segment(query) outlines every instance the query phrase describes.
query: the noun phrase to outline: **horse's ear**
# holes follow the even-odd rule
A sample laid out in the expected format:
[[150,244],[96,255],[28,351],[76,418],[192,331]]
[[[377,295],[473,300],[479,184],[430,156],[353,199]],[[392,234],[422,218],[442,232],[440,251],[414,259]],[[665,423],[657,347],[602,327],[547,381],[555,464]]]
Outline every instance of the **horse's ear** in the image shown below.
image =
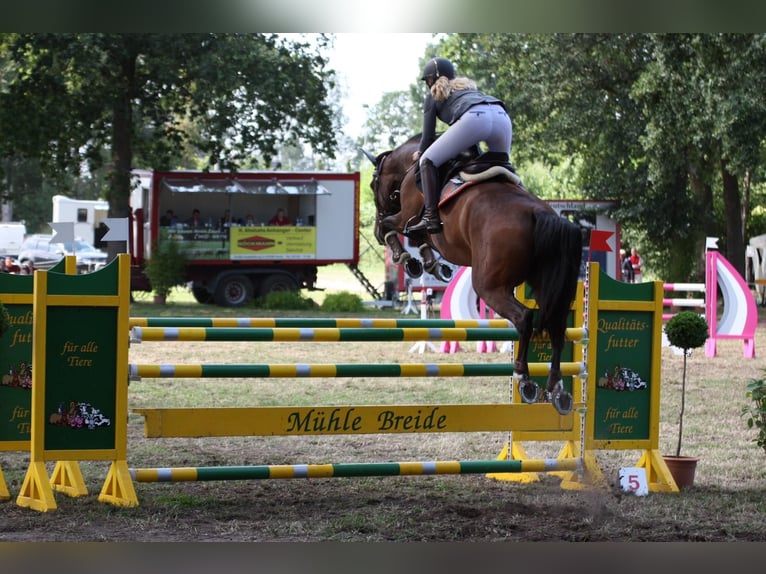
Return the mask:
[[369,152],[365,150],[360,148],[360,151],[374,164],[372,165],[377,165],[376,158],[377,157],[373,155]]

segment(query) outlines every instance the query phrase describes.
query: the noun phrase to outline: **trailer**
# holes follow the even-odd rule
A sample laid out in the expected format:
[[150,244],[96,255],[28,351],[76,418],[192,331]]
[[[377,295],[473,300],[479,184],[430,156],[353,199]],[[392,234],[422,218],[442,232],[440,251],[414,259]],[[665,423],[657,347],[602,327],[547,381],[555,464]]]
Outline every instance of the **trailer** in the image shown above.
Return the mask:
[[76,199],[61,195],[55,195],[52,199],[52,222],[56,223],[63,222],[74,222],[74,236],[92,245],[95,245],[95,229],[108,217],[109,203],[105,200],[90,200]]
[[[152,290],[142,269],[154,250],[166,242],[175,242],[186,261],[186,277],[196,301],[230,307],[244,305],[255,297],[278,291],[316,288],[317,272],[320,266],[342,263],[355,270],[359,259],[359,173],[311,172],[260,172],[212,173],[200,171],[135,171],[138,183],[131,195],[132,222],[130,240],[133,268],[131,290]],[[291,225],[270,225],[269,221],[279,208],[285,210]]]

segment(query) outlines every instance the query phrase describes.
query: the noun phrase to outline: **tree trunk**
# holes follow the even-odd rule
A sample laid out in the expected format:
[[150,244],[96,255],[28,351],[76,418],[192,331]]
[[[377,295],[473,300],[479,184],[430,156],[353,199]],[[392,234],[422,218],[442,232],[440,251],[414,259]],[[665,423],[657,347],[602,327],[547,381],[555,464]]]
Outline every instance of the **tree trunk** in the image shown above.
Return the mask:
[[[130,207],[131,181],[131,174],[133,157],[132,142],[132,117],[131,94],[133,90],[122,90],[114,102],[111,140],[112,146],[112,163],[109,175],[109,188],[107,194],[107,198],[109,202],[109,218],[129,218],[132,222],[132,215]],[[133,86],[135,75],[135,57],[127,57],[122,64],[122,75],[127,85]],[[110,261],[119,253],[129,252],[129,242],[109,242],[107,246]],[[133,226],[129,224],[129,233]]]
[[742,203],[739,191],[737,176],[729,171],[726,160],[722,160],[721,167],[723,186],[724,213],[726,228],[726,256],[732,266],[745,278],[745,253],[741,212],[742,214]]

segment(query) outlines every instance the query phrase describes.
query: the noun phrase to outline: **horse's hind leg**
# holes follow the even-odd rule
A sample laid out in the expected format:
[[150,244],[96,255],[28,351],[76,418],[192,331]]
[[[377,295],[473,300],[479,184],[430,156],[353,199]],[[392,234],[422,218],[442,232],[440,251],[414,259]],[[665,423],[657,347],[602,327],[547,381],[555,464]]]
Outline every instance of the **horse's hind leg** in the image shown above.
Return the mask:
[[552,334],[551,339],[552,355],[551,362],[551,366],[547,382],[547,391],[550,401],[560,414],[567,414],[573,409],[573,399],[572,395],[564,390],[563,383],[563,378],[561,368],[561,358],[565,340],[565,327],[561,333]]
[[537,401],[539,397],[539,386],[529,377],[528,353],[533,331],[532,318],[533,320],[533,311],[523,306],[522,319],[516,327],[519,335],[517,358],[514,364],[514,373],[518,383],[518,388],[519,394],[523,402],[528,403],[533,403]]
[[533,403],[537,401],[539,396],[539,387],[530,378],[528,362],[528,353],[533,331],[533,311],[517,300],[512,292],[501,291],[505,296],[500,295],[497,290],[488,291],[477,284],[475,279],[474,287],[479,295],[491,309],[501,316],[511,321],[519,334],[516,357],[514,364],[514,377],[518,384],[519,393],[523,402],[528,403]]

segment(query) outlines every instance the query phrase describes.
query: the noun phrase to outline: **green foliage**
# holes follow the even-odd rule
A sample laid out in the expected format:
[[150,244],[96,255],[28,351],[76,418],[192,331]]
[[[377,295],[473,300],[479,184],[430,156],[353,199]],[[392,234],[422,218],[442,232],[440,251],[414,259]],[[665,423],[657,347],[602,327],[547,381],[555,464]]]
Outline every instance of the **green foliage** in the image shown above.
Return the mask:
[[374,106],[370,108],[363,128],[364,132],[363,137],[364,148],[376,155],[382,152],[396,147],[414,135],[420,132],[422,127],[422,102],[425,95],[424,88],[418,93],[404,91],[388,92],[384,93],[379,102]]
[[321,306],[321,310],[328,312],[362,312],[365,308],[362,300],[357,294],[344,291],[336,293],[328,294],[325,298]]
[[752,401],[752,404],[744,406],[740,415],[747,417],[746,422],[749,429],[758,428],[758,436],[753,441],[760,447],[766,451],[766,381],[763,379],[753,379],[747,384],[746,397]]
[[184,284],[185,278],[186,260],[175,241],[166,240],[154,246],[151,253],[151,258],[147,261],[144,271],[155,294],[161,297],[167,297],[173,287]]
[[665,332],[670,343],[674,346],[682,349],[685,351],[702,346],[708,337],[708,328],[707,321],[700,315],[692,311],[681,311],[669,319],[665,326]]
[[[580,34],[449,34],[439,51],[454,60],[460,73],[475,78],[480,88],[506,101],[514,122],[513,162],[518,166],[535,161],[551,167],[576,160],[577,176],[568,179],[564,197],[620,201],[620,208],[614,214],[632,245],[640,246],[642,254],[657,253],[645,262],[646,271],[667,281],[683,281],[698,264],[684,265],[681,258],[703,260],[704,249],[688,250],[708,236],[721,237],[728,258],[742,274],[745,260],[743,234],[750,211],[764,204],[759,189],[766,160],[762,135],[766,129],[766,110],[759,95],[766,92],[766,45],[764,34],[642,34],[622,33]],[[543,197],[556,197],[542,188],[536,192]]]
[[312,309],[315,305],[313,300],[302,297],[300,291],[272,291],[266,295],[255,299],[253,303],[254,307],[266,310],[303,310]]
[[10,326],[10,317],[7,309],[1,301],[0,303],[0,337],[2,337],[8,330]]
[[312,42],[285,39],[273,34],[197,33],[170,34],[90,33],[0,33],[0,157],[37,160],[45,178],[61,178],[63,174],[79,174],[85,164],[93,171],[103,165],[109,166],[107,198],[112,218],[129,216],[130,170],[136,166],[152,169],[202,166],[185,165],[201,157],[205,167],[229,172],[259,156],[266,167],[282,145],[303,141],[317,153],[330,158],[335,152],[337,132],[327,94],[333,83],[322,52],[329,38],[316,34]]

